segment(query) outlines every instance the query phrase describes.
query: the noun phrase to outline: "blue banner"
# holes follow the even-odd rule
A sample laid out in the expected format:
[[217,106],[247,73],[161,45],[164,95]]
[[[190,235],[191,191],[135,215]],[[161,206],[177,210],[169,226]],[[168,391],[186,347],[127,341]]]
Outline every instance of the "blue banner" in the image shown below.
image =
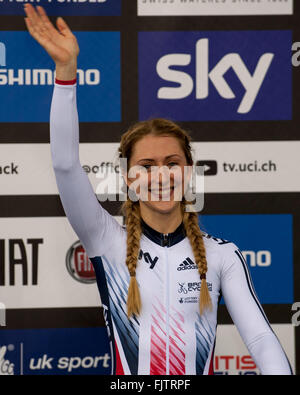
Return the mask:
[[[0,93],[2,99],[0,109],[0,122],[49,122],[50,105],[53,91],[55,64],[46,52],[27,32],[11,31],[1,31],[0,36]],[[121,117],[120,72],[120,32],[74,32],[77,38],[80,49],[78,60],[77,87],[78,96],[78,109],[80,122],[119,122]]]
[[224,239],[232,242],[237,245],[242,252],[247,262],[249,268],[256,292],[261,303],[266,304],[290,304],[294,302],[293,281],[293,220],[292,215],[286,214],[279,214],[269,215],[204,215],[199,218],[200,228],[215,237]]
[[[43,7],[49,16],[55,15],[56,16],[71,15],[86,16],[90,15],[115,16],[121,16],[121,0],[34,0],[36,1],[30,0],[30,3],[34,6],[38,5]],[[0,0],[0,15],[25,15],[23,7],[26,1],[10,0]]]
[[77,328],[55,329],[10,330],[0,330],[0,374],[15,375],[75,375],[88,374],[90,375],[111,374],[111,358],[106,328]]
[[139,32],[139,119],[145,119],[152,117],[164,117],[179,121],[201,121],[292,120],[292,66],[291,61],[292,31],[203,31]]

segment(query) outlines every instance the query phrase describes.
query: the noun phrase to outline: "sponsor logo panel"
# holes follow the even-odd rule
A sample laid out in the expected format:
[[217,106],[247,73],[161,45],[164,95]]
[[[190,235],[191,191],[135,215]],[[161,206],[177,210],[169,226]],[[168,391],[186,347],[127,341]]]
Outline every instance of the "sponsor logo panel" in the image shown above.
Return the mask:
[[[12,308],[35,308],[99,306],[100,302],[97,286],[95,282],[95,275],[91,264],[85,252],[76,235],[65,217],[53,217],[49,218],[0,218],[0,229],[5,229],[0,238],[0,279],[1,301],[7,309]],[[119,217],[114,217],[122,224],[123,219]]]
[[[82,16],[86,15],[121,16],[121,0],[50,0],[46,0],[40,3],[40,0],[30,0],[30,2],[33,6],[42,5],[48,15],[54,15],[58,16],[63,15],[78,15]],[[23,5],[26,0],[20,2],[19,0],[0,0],[0,15],[24,15]]]
[[164,117],[179,121],[280,120],[292,120],[292,67],[291,58],[292,32],[288,30],[269,31],[205,31],[139,32],[139,119],[146,119],[153,117]]
[[199,217],[199,222],[201,229],[214,236],[221,237],[235,243],[242,252],[250,271],[256,293],[260,302],[264,304],[290,304],[294,302],[293,271],[293,219],[292,215],[286,214],[278,214],[270,215],[264,214],[262,215],[204,215]]
[[195,165],[204,167],[205,183],[205,192],[293,192],[300,192],[300,159],[298,154],[300,147],[300,142],[276,141],[254,142],[195,142],[193,143]]
[[16,330],[1,330],[0,335],[0,375],[52,375],[111,374],[111,359],[107,335],[106,328],[76,328],[54,329]]
[[[260,374],[259,370],[249,353],[235,326],[233,325],[218,325],[216,345],[214,359],[214,373],[217,375],[256,375]],[[283,348],[294,372],[295,372],[295,332],[293,326],[289,324],[271,324],[272,328]]]
[[[51,59],[39,44],[34,41],[28,32],[14,31],[1,31],[0,36],[0,81],[1,97],[5,98],[0,109],[0,122],[49,122],[49,113],[55,77],[55,68]],[[120,32],[75,32],[80,48],[80,53],[78,59],[77,84],[78,94],[78,105],[79,121],[84,122],[120,122],[121,112],[120,85]],[[27,56],[28,52],[32,56]]]
[[[7,195],[37,195],[58,194],[51,158],[50,148],[48,144],[0,144],[0,194]],[[119,144],[111,143],[94,144],[80,144],[80,158],[82,166],[96,191],[99,184],[104,179],[109,178],[112,174],[119,175],[119,168],[115,163],[115,156]],[[116,193],[116,187],[112,183],[112,190]],[[100,173],[100,177],[96,176]]]
[[[204,170],[204,192],[210,193],[245,192],[300,192],[300,142],[279,141],[275,142],[192,142],[195,166],[201,166]],[[29,195],[58,194],[56,183],[51,161],[50,149],[48,144],[0,144],[0,195]],[[118,143],[81,143],[80,148],[80,158],[82,166],[88,176],[95,191],[99,197],[109,191],[108,195],[113,201],[113,195],[124,194],[122,178],[117,160]]]
[[167,0],[163,1],[159,0],[138,0],[138,16],[185,16],[208,15],[291,15],[293,12],[293,0],[271,0],[254,0],[248,1],[226,0],[221,1],[217,0],[204,1],[198,0]]

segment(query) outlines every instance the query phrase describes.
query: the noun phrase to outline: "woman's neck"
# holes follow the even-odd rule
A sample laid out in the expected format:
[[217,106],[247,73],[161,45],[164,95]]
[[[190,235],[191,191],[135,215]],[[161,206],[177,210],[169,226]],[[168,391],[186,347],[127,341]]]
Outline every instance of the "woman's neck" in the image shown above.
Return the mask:
[[140,208],[141,216],[145,223],[152,228],[158,232],[166,234],[174,232],[182,222],[182,218],[181,209],[180,205],[175,209],[170,212],[166,213],[162,213],[152,209],[148,207],[144,204],[140,204]]

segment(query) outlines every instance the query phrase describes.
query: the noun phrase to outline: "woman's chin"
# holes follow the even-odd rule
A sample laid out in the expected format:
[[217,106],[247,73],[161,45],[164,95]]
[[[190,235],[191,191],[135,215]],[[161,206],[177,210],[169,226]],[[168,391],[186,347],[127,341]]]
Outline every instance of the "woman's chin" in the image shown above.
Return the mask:
[[149,208],[154,211],[159,212],[163,214],[166,214],[171,212],[176,208],[177,208],[180,203],[179,201],[169,200],[159,200],[157,201],[149,200],[147,201],[143,201],[142,204],[144,204]]

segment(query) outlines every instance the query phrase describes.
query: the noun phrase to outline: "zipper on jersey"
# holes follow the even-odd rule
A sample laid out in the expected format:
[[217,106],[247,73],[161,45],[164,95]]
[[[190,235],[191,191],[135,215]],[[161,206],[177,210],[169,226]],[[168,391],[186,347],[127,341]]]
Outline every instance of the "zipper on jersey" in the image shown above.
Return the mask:
[[169,234],[163,234],[163,241],[162,246],[164,247],[168,245],[169,238]]

